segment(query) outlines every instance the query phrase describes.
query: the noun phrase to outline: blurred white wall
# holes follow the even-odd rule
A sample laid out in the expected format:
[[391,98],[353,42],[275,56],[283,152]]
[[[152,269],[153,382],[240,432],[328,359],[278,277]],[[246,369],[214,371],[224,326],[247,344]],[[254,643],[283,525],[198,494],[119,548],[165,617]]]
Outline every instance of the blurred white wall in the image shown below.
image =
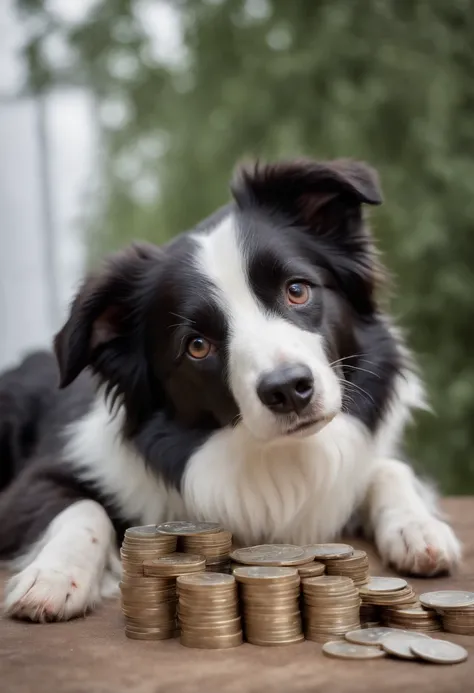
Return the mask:
[[[92,99],[83,90],[60,90],[46,96],[43,106],[46,158],[41,148],[40,110],[36,101],[30,98],[17,96],[24,79],[19,52],[25,29],[14,14],[12,0],[1,0],[0,5],[0,320],[0,369],[12,363],[28,350],[50,345],[52,334],[64,317],[67,305],[83,271],[85,255],[80,229],[87,210],[87,202],[91,184],[96,181],[98,142]],[[70,5],[81,4],[81,0],[67,0]]]

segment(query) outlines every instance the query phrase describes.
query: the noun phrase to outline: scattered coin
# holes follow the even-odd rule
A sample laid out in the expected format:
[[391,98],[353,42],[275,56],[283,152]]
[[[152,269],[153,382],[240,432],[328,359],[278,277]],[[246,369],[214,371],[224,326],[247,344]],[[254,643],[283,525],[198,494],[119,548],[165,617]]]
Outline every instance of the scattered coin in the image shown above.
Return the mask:
[[425,593],[420,595],[419,599],[422,605],[435,610],[442,609],[453,609],[474,606],[474,592],[453,590],[444,590]]
[[384,638],[391,634],[403,634],[408,635],[412,634],[408,631],[386,627],[377,627],[373,628],[359,629],[345,633],[346,640],[354,643],[368,645],[382,645]]
[[199,534],[203,534],[212,532],[214,533],[220,531],[222,528],[220,523],[206,522],[171,521],[173,522],[165,522],[157,525],[157,531],[162,534],[170,534],[178,536],[187,536]]
[[416,655],[412,651],[410,647],[412,641],[421,638],[427,638],[426,634],[419,634],[415,632],[409,634],[405,633],[400,634],[396,633],[389,634],[385,637],[383,639],[381,643],[383,650],[392,655],[404,659],[417,659]]
[[414,654],[423,659],[430,662],[442,664],[453,664],[462,662],[466,660],[468,656],[468,652],[461,646],[447,641],[431,639],[426,638],[414,640],[410,642],[410,648]]
[[386,656],[386,653],[382,650],[376,647],[368,646],[342,641],[332,641],[324,643],[322,650],[327,656],[345,659],[369,659],[382,658]]
[[353,554],[354,550],[352,546],[346,544],[328,543],[324,543],[322,544],[315,544],[305,545],[301,548],[308,550],[313,557],[321,561],[327,559],[333,559],[347,557]]
[[305,549],[295,545],[283,544],[264,544],[235,550],[230,555],[231,559],[235,562],[248,565],[287,566],[306,564],[313,562],[313,557],[304,550]]

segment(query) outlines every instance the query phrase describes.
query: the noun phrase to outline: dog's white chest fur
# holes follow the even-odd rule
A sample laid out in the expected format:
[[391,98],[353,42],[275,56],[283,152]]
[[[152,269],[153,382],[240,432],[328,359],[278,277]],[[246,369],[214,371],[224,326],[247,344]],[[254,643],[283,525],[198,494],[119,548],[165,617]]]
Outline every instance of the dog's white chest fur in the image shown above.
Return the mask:
[[301,544],[329,540],[341,531],[364,494],[374,452],[373,440],[356,420],[341,414],[315,436],[298,440],[281,441],[268,445],[259,444],[241,427],[218,431],[190,458],[186,470],[181,494],[162,483],[146,466],[143,459],[124,443],[120,435],[121,416],[112,419],[100,398],[95,407],[82,421],[75,423],[69,431],[68,455],[83,478],[92,480],[117,504],[123,515],[145,524],[179,518],[189,518],[218,521],[233,532],[238,540],[247,544],[266,541],[296,543]]

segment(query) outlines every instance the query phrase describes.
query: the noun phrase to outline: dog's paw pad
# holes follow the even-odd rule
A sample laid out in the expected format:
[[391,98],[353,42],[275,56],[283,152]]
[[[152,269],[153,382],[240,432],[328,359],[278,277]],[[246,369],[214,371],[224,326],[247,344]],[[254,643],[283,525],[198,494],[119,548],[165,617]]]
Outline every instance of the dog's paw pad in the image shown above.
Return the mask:
[[445,572],[452,572],[460,561],[461,549],[458,541],[449,525],[431,516],[421,517],[400,514],[399,518],[391,518],[389,522],[382,520],[377,536],[377,544],[380,553],[385,562],[391,564],[400,572],[417,575],[430,576]]
[[95,596],[91,592],[90,582],[84,579],[85,575],[76,575],[72,570],[70,575],[52,568],[38,566],[34,562],[12,578],[6,586],[5,599],[5,614],[15,618],[39,622],[60,621],[84,614],[92,604]]

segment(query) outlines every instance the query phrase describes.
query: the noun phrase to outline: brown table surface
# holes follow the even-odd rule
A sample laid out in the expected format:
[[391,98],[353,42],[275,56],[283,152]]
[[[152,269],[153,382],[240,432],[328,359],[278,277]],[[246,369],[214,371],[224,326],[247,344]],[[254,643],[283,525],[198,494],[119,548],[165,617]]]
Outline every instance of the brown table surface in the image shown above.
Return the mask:
[[[413,691],[435,693],[474,691],[474,637],[445,634],[436,634],[465,646],[471,655],[466,662],[452,666],[433,665],[387,659],[364,662],[329,659],[321,654],[321,645],[309,641],[293,646],[265,648],[247,644],[229,651],[212,651],[185,649],[178,641],[148,642],[127,640],[124,635],[118,600],[110,600],[87,618],[66,623],[39,625],[0,620],[0,690],[4,693],[80,693],[124,692],[145,693],[183,693],[199,691],[205,693],[258,693],[318,691],[357,693],[363,691],[409,693]],[[465,555],[460,574],[451,577],[410,581],[419,593],[433,589],[474,589],[474,497],[445,499],[444,505],[464,545]],[[390,574],[389,570],[382,570],[370,547],[371,574]],[[3,572],[0,582],[3,587],[5,576]]]

